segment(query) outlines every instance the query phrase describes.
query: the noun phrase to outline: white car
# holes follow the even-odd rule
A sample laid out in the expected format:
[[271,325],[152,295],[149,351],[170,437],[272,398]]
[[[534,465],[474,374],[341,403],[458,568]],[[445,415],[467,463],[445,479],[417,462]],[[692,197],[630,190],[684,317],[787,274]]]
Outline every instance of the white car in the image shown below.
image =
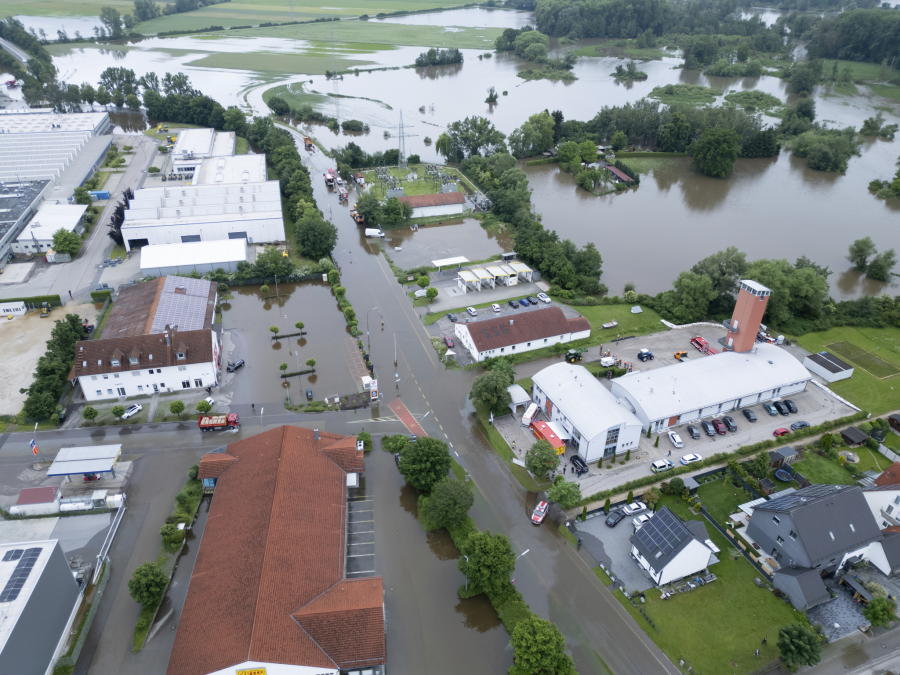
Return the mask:
[[342,186],[343,184],[343,180],[339,177],[336,178],[336,183],[338,186]]
[[544,293],[538,293],[536,297],[542,302],[546,303],[550,303],[551,302],[551,298]]
[[211,397],[208,397],[204,399],[212,408],[215,404],[215,400]]
[[632,520],[635,530],[640,529],[646,522],[650,520],[650,515],[644,514],[637,517]]
[[623,512],[628,516],[636,514],[646,510],[646,506],[643,502],[635,501],[631,504],[627,505],[623,508]]
[[475,308],[471,307],[466,307],[466,312],[471,316],[477,316],[477,311]]
[[702,457],[698,454],[689,454],[682,457],[680,461],[683,465],[687,465],[701,461],[702,461]]
[[683,448],[683,442],[677,433],[673,431],[668,431],[667,434],[670,441],[675,448]]
[[128,419],[139,413],[142,409],[142,405],[138,404],[133,405],[128,407],[122,416],[122,419]]
[[499,304],[495,303],[491,305],[493,312],[497,313],[501,312],[501,308]]

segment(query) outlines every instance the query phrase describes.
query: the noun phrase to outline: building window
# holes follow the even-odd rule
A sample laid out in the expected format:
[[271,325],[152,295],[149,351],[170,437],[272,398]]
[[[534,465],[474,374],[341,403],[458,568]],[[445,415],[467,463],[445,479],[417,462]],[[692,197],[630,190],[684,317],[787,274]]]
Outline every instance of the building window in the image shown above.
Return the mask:
[[531,342],[528,342],[527,345],[529,347],[531,346]]
[[176,352],[176,356],[178,360],[181,360],[185,359],[185,353],[183,352]]
[[119,379],[119,374],[117,373],[115,374],[114,375],[114,379]]
[[178,366],[178,370],[181,371],[186,371],[186,366]]
[[98,396],[102,396],[102,391],[100,390],[96,390],[96,395]]
[[157,369],[156,372],[157,374],[161,374],[161,369]]
[[160,383],[159,386],[161,388],[165,388],[165,384],[164,383]]
[[143,387],[142,385],[138,385],[138,392],[143,391]]
[[894,502],[895,505],[900,505],[900,496],[896,496],[898,497],[895,497]]
[[102,376],[104,380],[109,379],[109,376],[106,374],[105,374]]
[[129,363],[132,365],[137,365],[139,361],[140,360],[136,357],[130,357],[129,359]]
[[888,505],[886,508],[886,512],[889,516],[890,515],[892,514],[894,509],[893,505]]
[[194,383],[195,387],[201,387],[203,386],[202,381],[203,380],[199,378],[195,378]]
[[92,374],[91,379],[95,381],[97,380],[97,376]]
[[186,381],[182,381],[182,387],[185,389],[190,388],[190,381],[188,380]]
[[113,392],[112,389],[109,389],[107,390],[109,395],[112,395]]
[[116,359],[111,359],[111,365],[114,366],[120,366],[120,360]]
[[545,338],[544,341],[545,345],[548,341],[548,339]]
[[779,545],[783,545],[784,544],[784,540],[782,537],[778,536],[776,539],[776,541]]
[[776,525],[780,524],[780,520],[777,516],[773,516],[773,521]]
[[501,350],[499,351],[504,352],[505,348],[501,348]]
[[790,537],[794,540],[798,539],[797,538],[797,534],[792,529],[789,534]]
[[153,374],[154,370],[153,372],[153,369],[150,369],[148,370],[149,374]]
[[133,377],[139,377],[140,375],[140,371],[133,371],[132,373]]
[[515,350],[516,346],[514,344],[511,348],[511,350]]

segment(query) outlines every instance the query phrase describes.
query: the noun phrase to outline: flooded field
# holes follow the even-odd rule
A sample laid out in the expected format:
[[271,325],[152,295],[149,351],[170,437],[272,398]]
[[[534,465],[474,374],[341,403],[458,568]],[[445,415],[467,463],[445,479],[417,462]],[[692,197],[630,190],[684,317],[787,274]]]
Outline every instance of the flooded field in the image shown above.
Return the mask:
[[369,20],[373,23],[392,23],[410,25],[462,26],[466,27],[521,28],[527,25],[535,26],[534,14],[530,12],[510,10],[481,8],[467,8],[444,12],[426,13]]
[[[279,298],[264,298],[259,286],[230,288],[228,292],[235,297],[222,303],[224,329],[231,332],[237,350],[228,357],[233,361],[242,357],[247,365],[236,373],[234,403],[283,401],[289,395],[294,404],[306,402],[305,389],[312,388],[315,400],[322,400],[325,396],[340,395],[357,392],[357,385],[340,350],[341,341],[351,341],[349,330],[329,285],[321,280],[295,284],[278,284]],[[288,363],[288,372],[307,369],[306,359],[316,359],[315,374],[281,379],[280,363]],[[298,321],[305,323],[304,336],[272,340],[271,326],[277,326],[282,334],[297,333],[294,323]],[[270,284],[269,297],[276,294],[275,284]]]

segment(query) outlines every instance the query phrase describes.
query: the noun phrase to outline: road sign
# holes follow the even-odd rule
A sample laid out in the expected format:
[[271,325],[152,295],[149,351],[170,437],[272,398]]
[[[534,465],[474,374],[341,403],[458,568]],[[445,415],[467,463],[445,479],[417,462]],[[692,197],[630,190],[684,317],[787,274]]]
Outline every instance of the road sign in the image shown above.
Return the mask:
[[33,438],[30,442],[30,446],[32,450],[34,455],[37,456],[38,454],[38,448],[34,439]]
[[370,400],[374,401],[378,399],[378,383],[377,379],[373,379],[370,384]]

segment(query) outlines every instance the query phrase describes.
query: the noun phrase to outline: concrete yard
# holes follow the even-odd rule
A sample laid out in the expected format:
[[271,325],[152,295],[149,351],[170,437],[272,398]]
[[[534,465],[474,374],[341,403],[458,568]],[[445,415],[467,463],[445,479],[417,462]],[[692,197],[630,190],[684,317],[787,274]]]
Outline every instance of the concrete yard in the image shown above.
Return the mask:
[[66,314],[78,314],[82,319],[86,318],[95,325],[99,311],[94,305],[89,303],[77,305],[70,303],[64,308],[54,308],[49,319],[41,319],[39,310],[28,311],[24,316],[8,320],[0,320],[0,340],[4,347],[4,367],[3,376],[0,380],[0,414],[13,415],[18,414],[22,409],[26,395],[19,392],[20,388],[26,387],[33,381],[33,374],[39,358],[46,352],[46,344],[55,325],[55,320],[62,320]]
[[596,560],[605,564],[611,571],[611,575],[616,577],[616,586],[624,585],[630,592],[634,590],[644,591],[653,587],[652,581],[643,574],[638,564],[631,556],[630,538],[634,532],[633,516],[627,516],[614,527],[610,527],[605,524],[606,517],[601,515],[589,519],[583,523],[577,523],[577,528],[582,538],[582,543]]

